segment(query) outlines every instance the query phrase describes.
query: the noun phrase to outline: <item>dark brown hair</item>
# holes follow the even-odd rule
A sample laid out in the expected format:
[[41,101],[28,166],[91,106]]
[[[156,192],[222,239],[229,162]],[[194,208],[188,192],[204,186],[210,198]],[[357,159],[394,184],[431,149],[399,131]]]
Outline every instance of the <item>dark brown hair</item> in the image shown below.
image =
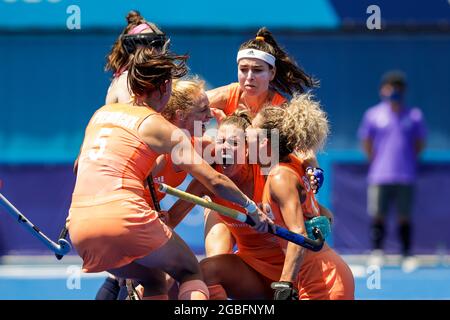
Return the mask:
[[272,34],[267,28],[263,27],[258,30],[255,38],[243,43],[238,50],[249,49],[255,49],[263,51],[272,55],[276,58],[275,67],[276,65],[276,72],[275,77],[271,84],[276,89],[281,92],[292,96],[295,92],[304,93],[306,88],[310,88],[318,86],[319,82],[304,71],[278,44]]
[[386,72],[382,77],[381,82],[381,86],[387,85],[387,84],[403,89],[405,88],[407,84],[406,79],[406,75],[401,71],[397,70],[393,70],[393,71]]
[[123,47],[122,40],[122,36],[127,34],[135,27],[139,25],[144,23],[148,25],[153,32],[157,34],[163,34],[163,32],[153,23],[147,21],[140,15],[139,11],[133,10],[128,13],[126,17],[127,25],[117,39],[112,47],[110,54],[107,57],[107,62],[105,66],[105,71],[111,71],[115,73],[128,64],[129,60],[129,55]]
[[150,91],[157,89],[167,80],[180,78],[187,74],[188,70],[186,65],[187,55],[178,55],[167,52],[155,52],[155,48],[139,47],[134,54],[131,55],[128,72],[128,86],[130,91],[135,95],[140,96]]

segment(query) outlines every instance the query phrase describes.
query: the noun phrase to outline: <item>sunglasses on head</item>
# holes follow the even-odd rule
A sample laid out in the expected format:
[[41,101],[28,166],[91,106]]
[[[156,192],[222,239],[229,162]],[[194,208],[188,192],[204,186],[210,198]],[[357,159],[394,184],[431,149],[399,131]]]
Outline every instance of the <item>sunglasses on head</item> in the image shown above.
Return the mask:
[[158,49],[162,49],[165,46],[168,39],[166,38],[165,34],[145,33],[140,33],[142,34],[124,35],[122,37],[122,45],[126,52],[130,54],[134,52],[138,46],[150,47]]

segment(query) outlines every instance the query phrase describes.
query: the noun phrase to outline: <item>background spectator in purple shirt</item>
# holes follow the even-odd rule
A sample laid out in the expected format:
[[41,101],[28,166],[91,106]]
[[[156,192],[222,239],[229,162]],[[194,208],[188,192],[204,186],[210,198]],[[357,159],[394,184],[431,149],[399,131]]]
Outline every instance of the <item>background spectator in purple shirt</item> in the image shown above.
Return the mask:
[[406,81],[404,74],[398,71],[390,71],[383,76],[380,89],[381,102],[366,111],[359,129],[358,134],[370,162],[368,177],[368,210],[373,219],[371,227],[371,239],[375,255],[381,255],[385,231],[385,217],[391,204],[395,204],[398,214],[398,232],[402,247],[402,254],[406,259],[410,254],[411,240],[411,227],[410,218],[413,199],[413,186],[415,181],[418,156],[424,147],[425,135],[425,127],[422,112],[417,108],[410,108],[405,105]]

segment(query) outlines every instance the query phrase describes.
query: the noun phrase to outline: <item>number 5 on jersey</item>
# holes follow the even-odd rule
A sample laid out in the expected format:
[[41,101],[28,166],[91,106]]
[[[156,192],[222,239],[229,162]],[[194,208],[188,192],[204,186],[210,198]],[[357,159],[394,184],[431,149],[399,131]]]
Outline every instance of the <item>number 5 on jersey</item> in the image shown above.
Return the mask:
[[109,128],[102,128],[99,132],[96,139],[95,140],[91,150],[89,152],[89,158],[94,161],[98,160],[103,154],[106,148],[107,140],[108,136],[111,134],[113,129]]

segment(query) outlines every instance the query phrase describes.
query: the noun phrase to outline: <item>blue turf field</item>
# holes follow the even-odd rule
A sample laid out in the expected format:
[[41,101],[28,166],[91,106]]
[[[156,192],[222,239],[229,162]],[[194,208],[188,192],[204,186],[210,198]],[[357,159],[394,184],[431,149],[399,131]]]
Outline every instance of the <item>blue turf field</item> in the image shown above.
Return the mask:
[[[0,299],[93,299],[98,288],[103,281],[103,274],[88,276],[82,276],[79,282],[73,276],[73,272],[65,266],[22,266],[6,265],[0,267]],[[356,293],[356,299],[382,299],[386,300],[397,299],[450,299],[450,266],[422,267],[410,273],[405,273],[398,267],[385,267],[380,270],[378,281],[370,277],[374,275],[362,266],[352,266],[355,275]]]

